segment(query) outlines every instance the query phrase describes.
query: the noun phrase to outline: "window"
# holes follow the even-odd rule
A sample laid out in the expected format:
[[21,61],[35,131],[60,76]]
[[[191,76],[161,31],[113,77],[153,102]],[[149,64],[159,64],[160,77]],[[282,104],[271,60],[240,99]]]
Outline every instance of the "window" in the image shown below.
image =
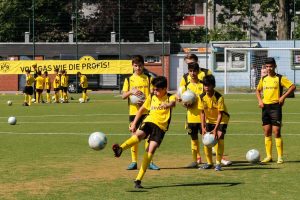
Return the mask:
[[160,56],[146,56],[145,59],[145,63],[161,63],[161,61]]
[[[228,52],[227,55],[227,71],[234,71],[238,72],[245,71],[247,68],[247,56],[246,52]],[[225,63],[224,53],[216,53],[213,55],[214,61],[214,71],[218,72],[222,72],[224,71]]]

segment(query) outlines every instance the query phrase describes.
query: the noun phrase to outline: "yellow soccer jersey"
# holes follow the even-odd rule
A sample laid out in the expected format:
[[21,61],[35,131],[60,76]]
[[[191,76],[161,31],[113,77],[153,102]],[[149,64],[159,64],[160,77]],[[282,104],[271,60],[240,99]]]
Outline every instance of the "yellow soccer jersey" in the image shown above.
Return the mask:
[[[278,74],[275,75],[277,76],[266,76],[260,79],[259,83],[257,87],[258,90],[263,91],[263,103],[266,104],[271,104],[278,103],[282,92],[280,88],[283,87],[287,88],[291,87],[293,83],[284,76],[282,76]],[[279,84],[279,76],[281,76],[281,80]]]
[[[202,70],[200,69],[198,76],[198,78],[201,82],[206,75],[211,75],[212,73],[211,71],[207,69],[202,69]],[[179,85],[182,86],[186,86],[186,84],[187,84],[185,79],[184,78],[183,76],[182,78]],[[190,82],[191,78],[189,74],[187,77],[187,82]],[[206,74],[204,70],[208,70],[207,71]]]
[[[127,92],[134,88],[138,89],[139,90],[144,93],[145,97],[147,97],[150,93],[151,88],[152,90],[151,80],[152,82],[152,77],[149,77],[148,76],[144,74],[140,75],[133,74],[128,78],[125,79],[122,91],[125,92]],[[129,100],[129,115],[135,115],[139,109],[139,106],[134,104],[132,104]],[[148,114],[146,113],[148,112],[144,113],[142,114]],[[150,80],[148,79],[150,78]]]
[[221,111],[223,111],[222,120],[221,119],[221,124],[228,124],[229,119],[229,115],[225,104],[224,101],[224,99],[222,95],[216,91],[215,91],[214,95],[211,97],[204,93],[200,96],[200,109],[204,111],[206,119],[206,123],[215,124],[216,124],[218,116],[218,112]]
[[163,103],[167,103],[172,101],[176,101],[176,99],[174,95],[170,95],[170,96],[167,94],[160,99],[154,95],[149,95],[143,105],[148,111],[149,109],[149,113],[147,116],[143,121],[144,122],[150,122],[155,124],[161,129],[164,131],[167,131],[171,120],[171,112],[172,108],[163,109],[159,106]]
[[[200,109],[200,105],[199,101],[200,101],[199,95],[203,93],[203,84],[200,82],[196,83],[190,83],[187,85],[187,89],[193,91],[196,95],[196,101],[192,106],[187,109],[187,123],[201,123]],[[184,89],[183,91],[185,91]]]
[[85,75],[81,75],[80,79],[80,83],[82,87],[83,88],[87,88],[88,86],[87,77]]
[[53,84],[53,88],[59,88],[60,84],[60,76],[58,75],[56,75],[54,81],[53,79],[53,83],[51,84]]
[[64,87],[68,87],[68,76],[66,75],[62,75],[61,78],[61,86]]
[[44,87],[45,81],[43,77],[39,76],[35,79],[36,81],[36,89],[44,89]]
[[48,76],[44,78],[45,82],[45,89],[50,89],[51,88],[50,79]]
[[26,75],[26,86],[32,86],[32,84],[33,84],[35,80],[32,75]]

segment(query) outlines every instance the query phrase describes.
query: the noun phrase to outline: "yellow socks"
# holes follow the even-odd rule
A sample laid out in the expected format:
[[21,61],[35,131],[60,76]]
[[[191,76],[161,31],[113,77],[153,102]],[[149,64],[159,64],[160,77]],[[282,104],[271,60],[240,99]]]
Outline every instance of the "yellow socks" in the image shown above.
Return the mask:
[[192,158],[194,162],[197,162],[197,157],[202,157],[200,156],[199,147],[199,141],[197,140],[191,140],[191,146],[192,154]]
[[219,139],[217,145],[215,146],[216,148],[216,164],[221,164],[222,156],[223,158],[224,148],[224,141],[223,139]]
[[213,164],[212,159],[212,148],[210,147],[204,146],[204,151],[206,158],[207,164],[211,164],[209,165]]
[[134,145],[139,143],[139,140],[137,136],[134,135],[132,136],[122,144],[119,146],[124,150],[125,150],[133,146]]
[[131,147],[131,152],[132,162],[137,162],[138,150],[138,144],[136,144]]
[[144,155],[143,161],[140,169],[138,174],[136,178],[136,180],[142,180],[143,177],[149,165],[151,160],[152,160],[153,154],[148,152],[145,152]]
[[82,97],[84,100],[85,103],[87,100],[87,96],[85,92],[82,93]]
[[31,99],[32,99],[31,95],[27,95],[28,97],[28,105],[31,105]]
[[283,154],[283,142],[281,137],[279,138],[275,138],[276,147],[278,156],[278,158],[282,158]]
[[52,102],[51,101],[50,97],[50,93],[46,93],[46,98],[48,103]]
[[272,158],[272,136],[268,136],[270,137],[265,137],[265,147],[267,158]]

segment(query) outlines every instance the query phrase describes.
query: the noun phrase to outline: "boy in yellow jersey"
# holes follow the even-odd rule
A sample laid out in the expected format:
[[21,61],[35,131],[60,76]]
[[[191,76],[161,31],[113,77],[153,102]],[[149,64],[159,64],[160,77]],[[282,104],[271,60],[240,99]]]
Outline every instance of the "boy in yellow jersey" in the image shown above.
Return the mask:
[[[151,81],[153,87],[154,95],[148,95],[146,100],[137,113],[133,121],[129,127],[130,131],[134,133],[130,138],[120,145],[114,144],[112,148],[116,157],[121,157],[122,152],[134,145],[139,143],[143,139],[148,139],[149,144],[145,152],[142,164],[138,174],[134,182],[135,184],[135,188],[142,188],[141,181],[151,161],[156,149],[159,147],[169,126],[171,118],[171,113],[172,109],[175,105],[176,100],[175,96],[167,93],[167,79],[162,76],[158,76]],[[141,125],[136,130],[138,122],[141,118],[145,112],[145,111],[149,111],[149,113],[143,121]]]
[[59,99],[60,83],[60,79],[59,70],[57,69],[54,70],[55,76],[55,77],[52,84],[53,86],[55,103],[59,103]]
[[62,70],[61,81],[62,90],[63,96],[63,101],[64,103],[68,103],[68,78],[66,70]]
[[32,86],[35,80],[33,76],[29,73],[31,72],[30,70],[26,70],[26,84],[24,90],[25,97],[23,106],[27,106],[31,105],[31,95],[33,95],[33,86]]
[[46,103],[51,103],[50,93],[51,85],[50,79],[48,75],[48,73],[46,70],[44,73],[44,77],[45,83],[44,87],[46,90]]
[[[189,80],[190,80],[184,87],[182,91],[183,92],[187,90],[190,90],[195,93],[197,97],[196,102],[191,105],[182,104],[187,108],[186,128],[187,132],[191,137],[191,145],[192,159],[192,163],[186,166],[188,168],[198,168],[198,164],[202,163],[201,162],[201,158],[200,154],[199,145],[198,133],[200,132],[201,135],[201,123],[200,114],[199,103],[199,98],[198,96],[203,93],[203,85],[200,81],[198,77],[199,71],[200,69],[198,63],[192,62],[188,64],[188,72]],[[181,101],[180,97],[178,101]]]
[[[194,54],[187,54],[184,59],[184,60],[186,64],[193,63],[193,62],[198,63],[198,57]],[[198,74],[198,78],[202,83],[203,78],[207,75],[211,75],[212,73],[209,69],[201,68],[200,69]],[[180,82],[180,87],[184,87],[189,83],[191,78],[190,77],[188,73],[187,73],[185,74],[184,74]],[[224,155],[221,161],[223,165],[228,166],[232,164],[232,161],[226,159]],[[201,158],[200,154],[197,153],[197,163],[200,164],[201,162]],[[214,146],[213,148],[213,153],[214,151]],[[180,98],[177,99],[180,101]]]
[[[131,123],[134,119],[136,114],[141,106],[144,102],[145,98],[136,103],[138,104],[133,104],[130,100],[130,99],[132,95],[141,96],[147,97],[151,92],[152,88],[151,84],[152,78],[150,75],[146,75],[144,72],[144,59],[141,55],[137,55],[133,57],[132,58],[132,64],[134,73],[130,77],[126,78],[124,82],[122,91],[123,91],[122,95],[122,99],[128,99],[129,113],[129,123]],[[131,147],[131,153],[132,161],[129,165],[127,169],[128,170],[133,170],[137,169],[138,146],[138,144],[137,144]],[[149,166],[149,169],[155,170],[159,170],[160,168],[153,163],[152,161]],[[145,110],[141,118],[138,122],[137,126],[139,126],[142,121],[148,113],[148,112],[149,111]],[[145,145],[147,149],[147,147],[148,143],[146,141]]]
[[[276,65],[275,58],[270,57],[265,60],[265,66],[267,73],[267,75],[261,78],[257,87],[256,92],[256,96],[258,100],[258,104],[261,109],[262,107],[262,122],[265,139],[265,147],[267,156],[260,162],[265,163],[272,162],[272,132],[274,133],[276,146],[278,156],[277,161],[278,165],[283,163],[283,144],[281,136],[282,111],[282,107],[286,98],[296,89],[295,85],[289,80],[285,77],[275,72]],[[283,87],[288,89],[286,93],[282,94]],[[263,100],[261,94],[263,92]]]
[[78,76],[80,80],[79,79],[80,85],[80,86],[82,89],[82,97],[85,103],[86,101],[87,103],[87,92],[88,84],[87,77],[84,75],[80,73],[82,72],[77,72],[77,76]]
[[36,85],[36,103],[41,103],[42,101],[42,93],[44,88],[45,82],[44,77],[43,79],[41,71],[38,71],[37,74],[37,78],[35,79]]
[[[224,140],[229,119],[229,115],[222,95],[214,89],[216,85],[214,75],[208,75],[203,78],[204,92],[200,96],[201,123],[202,128],[202,132],[203,136],[206,132],[211,132],[218,141],[215,147],[216,149],[216,160],[215,171],[222,171],[221,165],[221,161],[223,156],[224,150]],[[199,169],[210,169],[213,167],[212,154],[212,148],[210,147],[204,146],[204,150],[206,158],[207,163],[201,166]]]

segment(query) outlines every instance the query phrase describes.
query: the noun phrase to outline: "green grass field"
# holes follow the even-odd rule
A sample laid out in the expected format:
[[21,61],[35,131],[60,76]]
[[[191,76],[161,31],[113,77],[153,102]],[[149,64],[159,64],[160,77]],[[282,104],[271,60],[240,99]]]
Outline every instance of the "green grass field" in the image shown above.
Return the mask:
[[[126,171],[127,166],[130,162],[130,151],[124,152],[121,158],[114,158],[111,145],[116,142],[120,143],[129,137],[127,102],[117,94],[90,94],[91,102],[84,104],[80,104],[75,100],[68,104],[35,104],[29,107],[22,107],[23,95],[6,94],[1,96],[0,103],[0,199],[147,199],[224,199],[299,199],[300,161],[299,141],[300,137],[300,108],[298,99],[287,99],[284,108],[283,126],[284,156],[285,163],[281,165],[274,163],[263,165],[252,165],[246,162],[245,155],[248,150],[254,148],[259,149],[262,159],[265,155],[264,146],[264,139],[261,126],[261,114],[254,95],[225,95],[225,101],[231,115],[231,119],[225,140],[225,154],[234,162],[232,166],[223,168],[222,173],[211,170],[183,169],[191,162],[190,143],[190,137],[186,134],[184,129],[185,111],[179,103],[174,110],[171,126],[161,146],[154,157],[155,163],[161,167],[160,171],[147,171],[143,180],[144,189],[133,189],[133,183],[138,171]],[[102,151],[95,151],[89,148],[87,142],[89,134],[96,131],[100,131],[106,133],[108,140],[108,146]],[[9,116],[17,116],[17,125],[8,125],[7,120]],[[141,163],[144,142],[140,143],[139,159],[139,166]],[[277,154],[273,143],[273,156],[276,160]],[[6,105],[7,100],[13,100],[13,106]],[[70,95],[77,100],[80,95]],[[201,144],[201,153],[204,159],[203,149]]]

